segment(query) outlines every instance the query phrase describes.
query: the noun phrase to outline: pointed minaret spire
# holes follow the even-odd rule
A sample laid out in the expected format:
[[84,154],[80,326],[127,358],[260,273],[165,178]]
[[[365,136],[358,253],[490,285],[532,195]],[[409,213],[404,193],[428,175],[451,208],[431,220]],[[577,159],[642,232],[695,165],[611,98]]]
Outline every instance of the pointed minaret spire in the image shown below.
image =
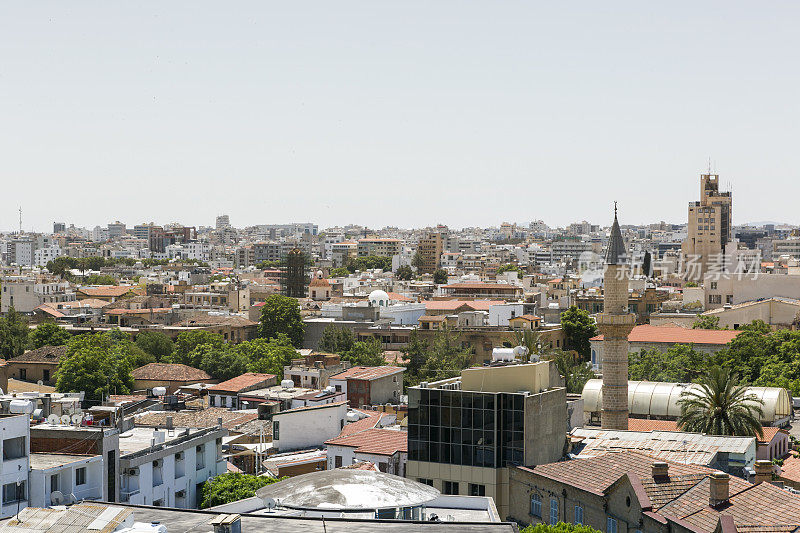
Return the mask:
[[617,215],[617,202],[614,202],[614,220],[612,226],[608,247],[606,252],[605,261],[606,264],[613,265],[623,264],[626,253],[624,241],[622,237]]
[[617,206],[615,201],[615,213],[606,255],[606,267],[603,286],[603,312],[597,315],[597,325],[604,338],[602,350],[602,360],[598,363],[603,376],[601,425],[605,429],[625,430],[628,426],[628,354],[629,348],[628,337],[635,323],[635,315],[628,313],[628,274],[627,267],[624,263],[626,252],[617,217]]

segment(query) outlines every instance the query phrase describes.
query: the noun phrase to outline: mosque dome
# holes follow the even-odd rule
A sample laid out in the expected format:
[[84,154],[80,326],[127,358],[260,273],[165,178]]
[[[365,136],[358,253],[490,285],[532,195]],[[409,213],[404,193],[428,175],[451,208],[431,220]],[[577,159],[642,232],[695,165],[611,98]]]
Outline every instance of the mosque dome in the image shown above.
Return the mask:
[[388,295],[385,291],[381,290],[374,290],[369,294],[368,299],[369,303],[374,306],[388,306],[390,299]]

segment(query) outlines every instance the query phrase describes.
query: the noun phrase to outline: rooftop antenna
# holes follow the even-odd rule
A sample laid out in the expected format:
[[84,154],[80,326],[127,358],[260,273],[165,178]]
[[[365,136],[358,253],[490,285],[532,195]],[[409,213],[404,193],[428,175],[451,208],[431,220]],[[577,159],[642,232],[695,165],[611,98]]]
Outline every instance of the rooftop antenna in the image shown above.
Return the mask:
[[713,172],[711,172],[712,166],[711,159],[709,155],[708,160],[708,168],[707,172],[709,175]]
[[22,232],[22,209],[20,205],[19,210],[19,233],[21,236]]

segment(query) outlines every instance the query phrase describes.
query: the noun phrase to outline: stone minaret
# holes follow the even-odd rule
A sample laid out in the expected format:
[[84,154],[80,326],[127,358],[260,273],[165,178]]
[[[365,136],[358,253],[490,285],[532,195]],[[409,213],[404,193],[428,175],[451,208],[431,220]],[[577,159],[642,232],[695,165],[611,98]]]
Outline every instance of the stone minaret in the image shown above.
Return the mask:
[[597,316],[597,322],[600,332],[604,337],[602,367],[603,382],[602,387],[602,407],[601,424],[603,429],[628,430],[628,354],[629,348],[628,337],[635,323],[635,315],[628,313],[628,268],[625,263],[626,251],[618,222],[615,203],[615,215],[605,259],[606,269],[604,276],[604,311]]

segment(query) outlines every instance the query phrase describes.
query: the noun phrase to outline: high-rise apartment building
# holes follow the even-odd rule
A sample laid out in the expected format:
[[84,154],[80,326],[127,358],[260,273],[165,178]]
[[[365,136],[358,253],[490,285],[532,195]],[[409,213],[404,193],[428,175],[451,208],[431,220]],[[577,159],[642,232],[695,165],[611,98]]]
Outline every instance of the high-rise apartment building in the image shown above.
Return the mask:
[[231,227],[230,223],[230,219],[228,215],[221,215],[216,217],[216,229],[221,230],[226,229]]
[[554,364],[545,362],[469,368],[462,371],[460,376],[409,388],[408,435],[408,459],[406,476],[439,489],[443,494],[485,496],[493,496],[501,517],[508,516],[509,469],[517,465],[533,465],[554,462],[562,457],[567,429],[566,390]]
[[109,223],[107,227],[109,239],[119,238],[125,235],[126,231],[126,225],[118,221],[114,223]]
[[688,220],[687,237],[682,246],[686,274],[688,279],[699,280],[709,269],[714,268],[722,272],[725,268],[724,261],[725,246],[732,240],[732,199],[731,192],[719,192],[719,176],[715,174],[701,174],[701,191],[700,201],[690,202],[688,209]]
[[422,262],[419,266],[419,270],[424,273],[432,273],[440,267],[441,256],[444,250],[444,246],[446,235],[441,232],[433,232],[426,237],[419,240],[417,251]]

